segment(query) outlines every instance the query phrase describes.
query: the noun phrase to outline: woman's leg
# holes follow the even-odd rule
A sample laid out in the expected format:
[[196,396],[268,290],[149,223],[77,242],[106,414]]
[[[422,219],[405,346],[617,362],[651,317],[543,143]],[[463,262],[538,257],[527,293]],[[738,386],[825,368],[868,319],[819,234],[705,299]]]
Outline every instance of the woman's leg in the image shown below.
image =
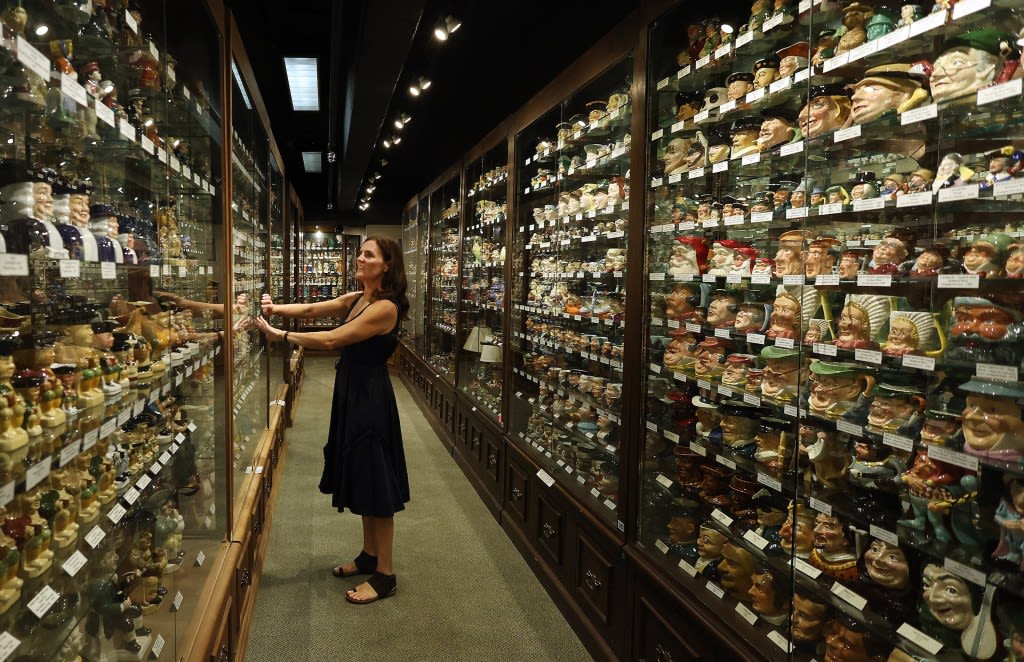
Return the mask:
[[[371,556],[377,556],[377,544],[375,534],[371,520],[368,516],[362,516],[363,541],[362,546],[362,551]],[[358,569],[355,561],[349,561],[334,567],[333,573],[337,576],[347,576],[356,573]]]
[[[393,549],[394,521],[393,517],[380,517],[364,516],[364,521],[369,523],[370,538],[374,541],[377,559],[377,574],[394,575],[393,562]],[[367,582],[363,582],[347,593],[355,600],[369,600],[375,597],[376,592]]]

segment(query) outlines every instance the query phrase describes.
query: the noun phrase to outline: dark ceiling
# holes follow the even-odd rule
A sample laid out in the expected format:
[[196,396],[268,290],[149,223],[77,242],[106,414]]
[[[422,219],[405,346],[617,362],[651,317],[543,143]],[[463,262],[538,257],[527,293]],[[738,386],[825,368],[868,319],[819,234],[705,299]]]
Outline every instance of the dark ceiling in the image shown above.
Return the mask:
[[[632,2],[584,4],[529,0],[494,3],[463,0],[306,0],[236,0],[230,3],[270,117],[272,131],[283,156],[286,174],[300,196],[307,221],[331,221],[346,225],[399,222],[401,206],[422,190],[636,7]],[[287,55],[320,57],[320,112],[293,112],[281,58]],[[337,155],[336,170],[317,175],[303,172],[301,151],[327,151],[332,144]],[[379,142],[392,133],[391,123],[400,111],[412,115],[401,144],[384,151]],[[432,30],[450,14],[462,19],[463,26],[445,43],[433,39]],[[367,213],[356,210],[365,180],[376,169],[382,173]],[[417,99],[407,93],[408,82],[425,74],[434,84]],[[384,168],[377,166],[381,156],[389,162]]]

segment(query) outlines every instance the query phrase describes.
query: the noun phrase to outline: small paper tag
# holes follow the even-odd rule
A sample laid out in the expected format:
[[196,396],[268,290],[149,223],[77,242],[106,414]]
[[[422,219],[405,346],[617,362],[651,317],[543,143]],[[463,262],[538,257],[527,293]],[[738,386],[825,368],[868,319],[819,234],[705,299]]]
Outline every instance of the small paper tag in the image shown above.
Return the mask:
[[16,37],[17,60],[27,68],[45,80],[49,79],[50,68],[51,64],[49,59],[29,42],[19,35]]
[[914,444],[914,440],[910,438],[887,431],[883,433],[883,444],[908,452],[912,451]]
[[725,594],[723,589],[712,581],[708,581],[706,585],[707,590],[720,599],[724,597]]
[[874,524],[869,524],[869,531],[871,536],[888,544],[894,546],[898,546],[899,542],[897,534],[893,532],[880,527]]
[[795,346],[795,342],[793,338],[778,337],[774,339],[774,345],[781,348],[788,349],[793,349]]
[[104,439],[112,434],[118,426],[117,418],[110,418],[103,422],[99,431],[99,438]]
[[792,77],[788,76],[772,82],[769,86],[769,93],[774,94],[783,90],[789,89],[792,85]]
[[118,503],[108,512],[107,516],[110,521],[115,524],[119,522],[127,512],[125,508],[122,504]]
[[712,165],[712,173],[719,173],[728,171],[729,164],[728,161],[721,161]]
[[882,355],[881,351],[875,350],[870,350],[861,348],[857,348],[855,351],[855,360],[879,365],[882,363]]
[[831,505],[818,499],[814,497],[810,497],[809,502],[810,507],[817,511],[827,515],[832,515],[832,509]]
[[27,470],[25,476],[26,490],[30,490],[38,484],[49,475],[52,463],[52,456],[48,456],[32,466]]
[[929,190],[916,193],[908,193],[897,196],[896,203],[897,208],[901,208],[928,205],[932,204],[933,195]]
[[867,211],[884,209],[885,205],[885,197],[876,197],[867,199],[855,200],[852,202],[853,211]]
[[839,202],[835,203],[825,204],[820,205],[818,209],[818,215],[820,216],[838,214],[843,212],[843,203]]
[[979,363],[976,367],[976,376],[986,379],[997,381],[1015,382],[1019,380],[1017,367],[1013,366],[1006,366],[983,363]]
[[152,647],[151,648],[151,653],[152,657],[158,659],[165,645],[166,641],[162,634],[157,634]]
[[183,602],[184,597],[181,591],[178,591],[175,596],[172,604],[174,611],[179,611],[181,606]]
[[831,588],[831,592],[851,605],[858,611],[862,611],[867,604],[867,600],[855,592],[836,581]]
[[761,153],[754,153],[742,157],[741,162],[742,166],[746,166],[755,164],[760,163],[761,157]]
[[60,452],[59,461],[59,466],[63,467],[75,459],[80,451],[82,444],[80,440],[72,443],[62,448]]
[[821,574],[821,570],[811,565],[807,562],[800,558],[794,557],[793,562],[796,569],[803,574],[815,580]]
[[697,569],[685,560],[679,560],[678,567],[691,577],[695,577],[697,573]]
[[770,542],[753,530],[748,529],[744,534],[743,537],[746,541],[750,543],[760,550],[764,550]]
[[833,357],[837,356],[837,347],[834,345],[826,343],[812,343],[812,351],[817,354],[829,356]]
[[844,420],[840,420],[836,422],[836,429],[842,432],[856,436],[863,436],[863,430],[862,426],[854,424]]
[[699,455],[706,457],[707,453],[707,449],[694,440],[689,443],[689,448],[694,452]]
[[39,618],[42,618],[57,600],[61,596],[53,589],[47,585],[42,588],[27,604],[28,609]]
[[[955,186],[948,188],[940,189],[938,193],[938,202],[942,203],[956,201],[977,199],[979,196],[979,188],[978,184],[965,184],[967,185]],[[1022,79],[1017,79],[1018,84]]]
[[[884,51],[908,39],[910,32],[910,26],[908,25],[897,29],[890,33],[878,39],[878,51]],[[906,111],[904,114],[911,111]]]
[[925,106],[906,111],[901,114],[901,124],[905,126],[911,124],[931,119],[937,118],[937,104],[933,103]]
[[783,285],[805,285],[805,274],[787,274],[783,276]]
[[95,549],[103,539],[106,534],[97,524],[85,537],[86,542],[90,545],[91,548]]
[[746,338],[749,343],[763,345],[765,344],[765,337],[763,334],[749,333],[746,336]]
[[858,124],[844,129],[836,130],[833,135],[833,141],[836,143],[842,142],[851,139],[861,137],[861,125]]
[[1020,178],[1017,178],[1005,181],[996,182],[993,187],[993,197],[1024,194],[1024,179]]
[[977,289],[980,284],[980,274],[939,274],[937,280],[937,287],[941,289]]
[[82,446],[82,450],[86,451],[94,447],[99,437],[99,429],[92,429],[84,435]]
[[553,486],[555,482],[555,479],[542,469],[537,471],[537,476],[545,486],[549,488]]
[[991,0],[962,0],[953,5],[952,11],[952,19],[956,21],[963,17],[976,12],[986,9],[991,6]]
[[773,212],[752,212],[750,215],[750,223],[765,223],[773,221]]
[[913,37],[935,29],[944,25],[947,17],[947,10],[942,10],[937,12],[932,13],[927,16],[912,23],[910,27],[910,36]]
[[730,469],[735,470],[737,467],[736,463],[732,460],[722,455],[716,455],[716,462]]
[[858,274],[857,281],[858,286],[863,287],[891,287],[892,283],[892,276],[889,274]]
[[979,466],[978,458],[974,456],[959,452],[941,446],[927,445],[928,457],[933,459],[976,472]]
[[985,586],[987,582],[987,574],[950,558],[946,557],[944,560],[944,568],[973,583],[979,586]]
[[87,557],[79,551],[77,549],[62,565],[62,570],[71,577],[74,577],[87,561]]
[[778,631],[773,630],[768,633],[767,637],[782,650],[787,653],[791,652],[794,648],[787,638]]
[[757,479],[758,483],[765,485],[778,492],[782,492],[782,485],[780,480],[774,477],[764,473],[757,473]]
[[729,516],[717,508],[715,508],[711,514],[712,518],[727,527],[728,527],[733,523],[733,519]]
[[904,623],[896,630],[897,634],[905,638],[909,641],[920,647],[930,654],[937,655],[944,645],[942,643],[932,638],[908,623]]
[[935,371],[935,359],[931,357],[912,355],[904,355],[902,358],[902,365],[905,367],[914,368],[929,371]]
[[81,263],[77,260],[63,259],[59,261],[59,272],[61,278],[72,278],[76,279],[80,278],[81,272]]
[[758,616],[743,604],[744,603],[739,602],[735,605],[735,610],[737,614],[751,625],[753,625],[757,620]]
[[766,90],[764,87],[754,90],[753,90],[746,95],[745,99],[746,103],[752,103],[761,99],[766,95]]
[[101,279],[106,280],[112,280],[116,278],[116,263],[112,262],[100,262]]

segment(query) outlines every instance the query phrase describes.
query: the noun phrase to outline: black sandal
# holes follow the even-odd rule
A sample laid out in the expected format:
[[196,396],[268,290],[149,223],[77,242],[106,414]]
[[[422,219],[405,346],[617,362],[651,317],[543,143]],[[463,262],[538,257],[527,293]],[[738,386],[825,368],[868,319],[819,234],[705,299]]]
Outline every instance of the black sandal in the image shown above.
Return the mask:
[[332,574],[338,578],[345,578],[361,574],[370,574],[375,572],[377,565],[377,557],[370,555],[364,550],[353,560],[357,570],[350,572],[343,571],[341,565],[332,568]]
[[366,599],[356,599],[352,595],[356,588],[350,589],[345,596],[347,601],[354,604],[368,604],[395,595],[397,591],[396,579],[396,575],[387,575],[374,572],[366,581],[375,592],[376,596]]

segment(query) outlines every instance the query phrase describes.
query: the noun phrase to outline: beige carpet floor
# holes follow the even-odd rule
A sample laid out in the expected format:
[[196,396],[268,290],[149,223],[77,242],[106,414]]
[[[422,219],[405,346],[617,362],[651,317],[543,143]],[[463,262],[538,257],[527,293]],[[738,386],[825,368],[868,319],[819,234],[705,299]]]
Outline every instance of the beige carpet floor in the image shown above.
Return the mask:
[[344,591],[362,580],[333,578],[331,565],[353,557],[361,548],[360,518],[349,513],[339,514],[332,508],[328,497],[317,492],[334,376],[334,358],[308,357],[296,424],[287,433],[288,447],[246,659],[250,662],[283,662],[361,660],[512,661],[585,661],[591,657],[439,440],[397,375],[393,375],[410,475],[412,501],[396,516],[395,565],[399,588],[397,596],[368,605],[350,605],[344,599]]

